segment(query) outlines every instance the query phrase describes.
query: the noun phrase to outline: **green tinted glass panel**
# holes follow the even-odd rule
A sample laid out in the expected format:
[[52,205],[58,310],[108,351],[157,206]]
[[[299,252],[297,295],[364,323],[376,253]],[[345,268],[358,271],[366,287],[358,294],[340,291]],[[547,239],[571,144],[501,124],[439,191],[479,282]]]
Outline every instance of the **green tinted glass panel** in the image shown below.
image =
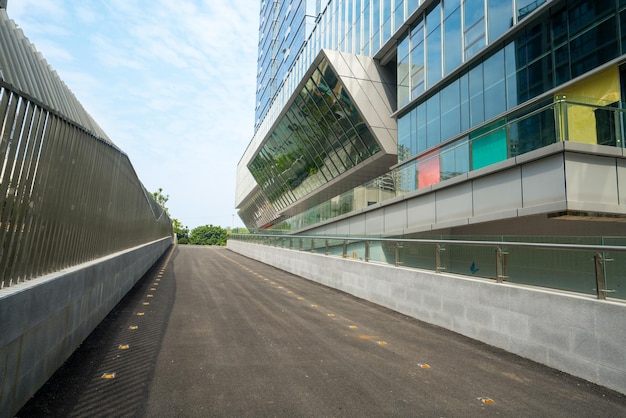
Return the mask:
[[498,124],[493,124],[476,131],[470,136],[472,159],[472,169],[475,170],[504,160],[508,158],[508,149],[507,144],[506,129],[502,126],[498,128]]

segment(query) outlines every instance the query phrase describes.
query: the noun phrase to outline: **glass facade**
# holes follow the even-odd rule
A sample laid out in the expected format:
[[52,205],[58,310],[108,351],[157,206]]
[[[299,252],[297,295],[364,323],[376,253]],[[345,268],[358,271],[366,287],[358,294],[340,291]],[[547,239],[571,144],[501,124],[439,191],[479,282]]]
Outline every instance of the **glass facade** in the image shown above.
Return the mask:
[[[408,160],[461,135],[469,129],[476,127],[591,70],[621,55],[623,48],[619,28],[626,23],[621,21],[626,17],[615,0],[594,1],[590,0],[562,2],[562,7],[526,27],[522,32],[488,55],[474,62],[458,75],[446,81],[446,85],[433,92],[424,91],[420,80],[418,90],[405,95],[404,105],[414,98],[415,103],[398,118],[399,144],[405,152],[399,154],[400,162]],[[408,30],[398,49],[413,49],[423,44],[421,29],[424,23],[420,22],[415,25],[418,31]],[[495,7],[502,2],[489,0],[487,5],[498,10],[506,10],[509,22],[512,18],[508,0],[507,7]],[[417,58],[418,64],[426,63],[427,75],[433,72],[427,68],[431,64],[426,55]],[[412,86],[398,83],[398,90],[408,92]],[[409,60],[409,64],[399,63],[399,73],[413,64]],[[471,5],[475,0],[463,2],[468,7],[481,7]],[[436,62],[434,72],[438,73],[441,67]],[[424,125],[422,120],[424,113],[428,122]],[[425,15],[426,26],[430,15]],[[448,52],[444,50],[443,56],[449,56]],[[453,45],[453,53],[458,49]]]
[[323,59],[256,156],[252,160],[248,167],[270,203],[278,210],[284,209],[375,154],[381,149],[342,83],[326,59]]
[[[620,133],[610,128],[601,134],[602,117],[617,125],[622,112],[614,109],[621,99],[619,77],[613,74],[601,87],[580,80],[613,61],[616,75],[618,59],[626,53],[626,1],[619,0],[329,0],[320,12],[310,36],[273,97],[265,119],[257,127],[251,146],[258,150],[247,164],[266,197],[267,213],[276,213],[349,169],[350,165],[364,158],[358,147],[367,147],[367,139],[351,119],[352,126],[347,128],[333,116],[343,131],[336,132],[328,115],[294,112],[304,102],[325,89],[319,82],[334,83],[325,73],[311,80],[285,115],[283,110],[322,48],[380,58],[382,65],[395,66],[396,99],[397,141],[398,166],[383,179],[378,178],[274,225],[278,228],[294,230],[364,207],[381,199],[410,192],[562,140],[623,146]],[[560,126],[564,112],[580,122],[575,126]],[[586,87],[578,89],[569,87],[571,81]],[[560,92],[567,93],[567,98],[556,99]]]

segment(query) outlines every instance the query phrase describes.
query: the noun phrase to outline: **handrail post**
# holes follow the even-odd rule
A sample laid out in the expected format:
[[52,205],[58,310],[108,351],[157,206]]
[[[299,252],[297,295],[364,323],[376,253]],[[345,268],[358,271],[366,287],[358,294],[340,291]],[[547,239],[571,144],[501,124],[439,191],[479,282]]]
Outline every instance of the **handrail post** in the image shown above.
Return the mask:
[[290,237],[289,240],[289,249],[292,250],[293,248],[293,238]]
[[441,252],[445,251],[445,249],[444,245],[440,244],[436,244],[435,253],[436,273],[441,273],[441,271],[447,269],[441,265]]
[[317,252],[315,250],[315,239],[311,239],[311,252],[313,253]]
[[328,239],[325,239],[325,255],[329,255],[329,250]]
[[503,251],[501,247],[496,247],[496,279],[498,283],[501,283],[507,278],[506,273],[506,268],[508,252]]
[[595,267],[596,283],[596,288],[597,298],[601,300],[606,300],[606,281],[605,272],[602,253],[596,253],[594,256]]
[[299,241],[299,250],[302,251],[303,249],[303,238],[300,238]]
[[399,251],[402,246],[400,242],[396,243],[395,252],[395,265],[396,267],[400,265],[401,264],[400,260]]
[[343,244],[342,255],[343,258],[347,258],[347,240],[343,240]]
[[365,241],[365,262],[369,262],[370,258],[370,241]]

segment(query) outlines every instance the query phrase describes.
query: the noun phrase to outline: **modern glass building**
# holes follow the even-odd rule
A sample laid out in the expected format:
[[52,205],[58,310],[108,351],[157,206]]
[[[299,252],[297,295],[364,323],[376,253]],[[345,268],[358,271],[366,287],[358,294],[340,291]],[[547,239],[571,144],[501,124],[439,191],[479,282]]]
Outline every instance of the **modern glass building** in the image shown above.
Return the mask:
[[[626,86],[626,0],[332,0],[307,6],[305,1],[263,1],[261,7],[256,131],[238,166],[237,205],[239,216],[249,228],[326,234],[379,235],[623,235],[626,218],[626,170],[623,104]],[[267,38],[269,19],[281,28],[293,26],[287,14],[274,10],[297,10],[302,30],[289,41],[289,58]],[[273,61],[282,63],[277,71],[268,72]]]

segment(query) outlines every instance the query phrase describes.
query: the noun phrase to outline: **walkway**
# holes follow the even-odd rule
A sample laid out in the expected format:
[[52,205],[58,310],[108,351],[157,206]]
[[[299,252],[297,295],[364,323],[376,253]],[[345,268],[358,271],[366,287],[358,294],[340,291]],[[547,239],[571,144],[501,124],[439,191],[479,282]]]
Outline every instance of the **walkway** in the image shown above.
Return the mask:
[[254,417],[276,416],[281,417],[473,416],[558,417],[591,416],[626,416],[626,397],[486,345],[412,319],[251,260],[223,248],[178,246],[151,270],[66,363],[17,415],[21,417],[41,416]]

